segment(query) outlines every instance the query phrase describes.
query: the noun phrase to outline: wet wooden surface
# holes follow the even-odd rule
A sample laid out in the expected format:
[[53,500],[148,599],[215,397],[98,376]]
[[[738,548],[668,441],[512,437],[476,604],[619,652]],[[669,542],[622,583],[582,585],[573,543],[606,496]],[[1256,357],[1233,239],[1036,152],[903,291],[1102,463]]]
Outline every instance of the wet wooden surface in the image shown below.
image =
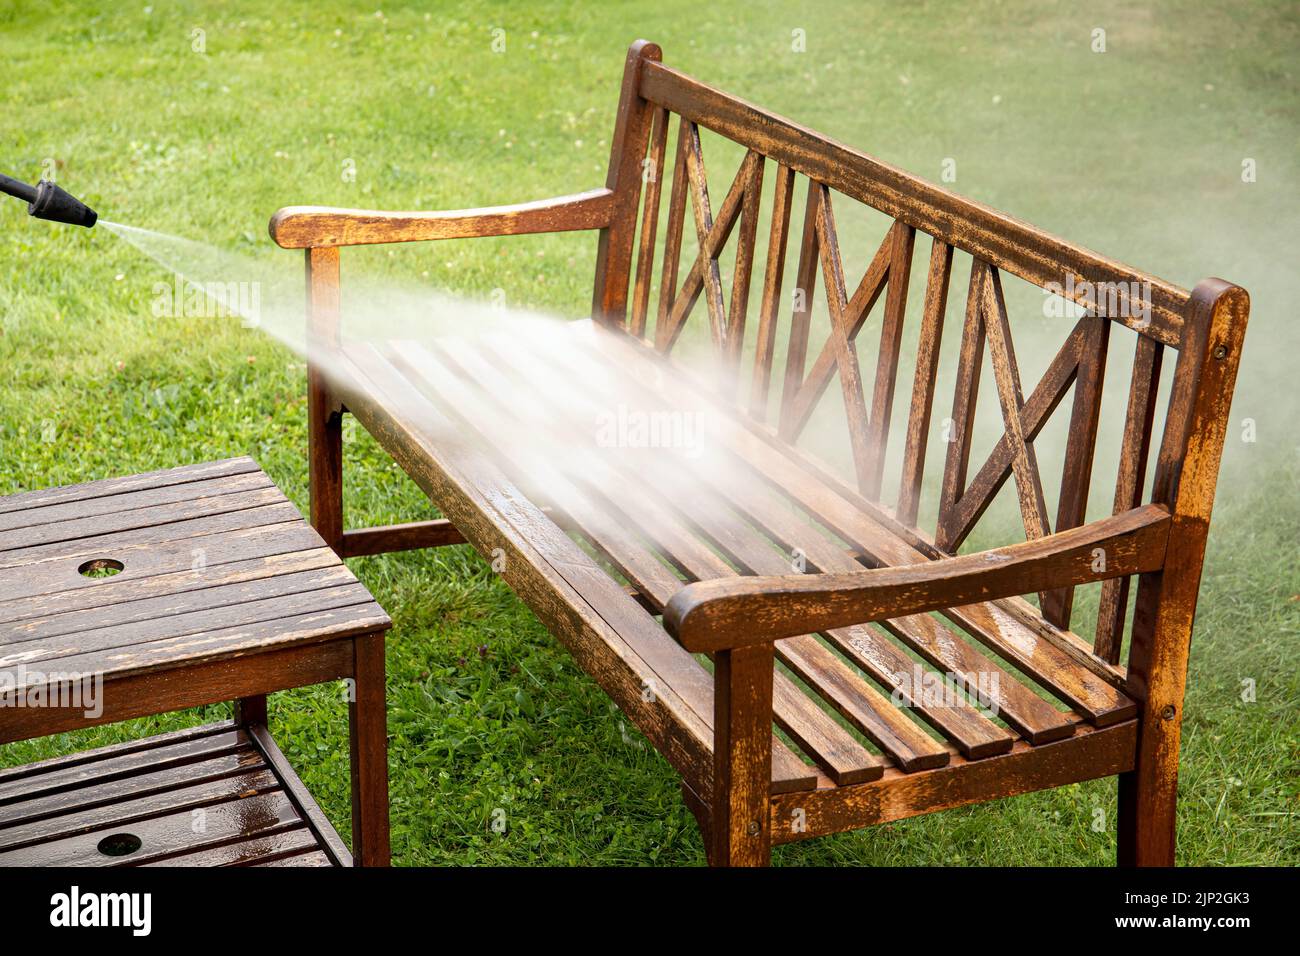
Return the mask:
[[232,723],[218,723],[0,771],[0,866],[99,866],[352,865],[351,855],[263,728],[244,728]]
[[[387,629],[388,619],[364,588],[249,457],[0,498],[0,667],[14,675],[13,693],[27,692],[53,673],[99,675],[104,681]],[[90,577],[78,570],[97,563],[122,567],[112,576]]]

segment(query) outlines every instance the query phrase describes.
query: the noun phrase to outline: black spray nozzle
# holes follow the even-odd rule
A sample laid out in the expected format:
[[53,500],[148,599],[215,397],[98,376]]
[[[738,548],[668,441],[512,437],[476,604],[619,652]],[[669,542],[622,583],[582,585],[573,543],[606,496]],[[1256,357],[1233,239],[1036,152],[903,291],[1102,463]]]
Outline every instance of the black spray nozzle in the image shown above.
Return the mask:
[[91,227],[97,222],[97,213],[54,183],[44,180],[33,186],[7,176],[0,174],[0,191],[28,202],[29,215],[37,218],[87,227]]

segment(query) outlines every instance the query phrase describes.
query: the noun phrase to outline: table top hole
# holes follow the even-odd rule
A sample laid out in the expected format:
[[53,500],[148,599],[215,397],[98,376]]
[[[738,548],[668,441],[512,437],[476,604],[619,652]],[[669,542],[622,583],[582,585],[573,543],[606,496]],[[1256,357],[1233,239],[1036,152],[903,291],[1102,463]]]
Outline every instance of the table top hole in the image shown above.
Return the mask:
[[78,568],[78,573],[89,578],[101,578],[114,576],[124,570],[124,564],[116,559],[106,558],[97,558],[82,563]]
[[138,836],[128,833],[117,833],[105,837],[98,842],[97,848],[100,853],[111,857],[122,857],[135,852],[141,848],[143,842]]

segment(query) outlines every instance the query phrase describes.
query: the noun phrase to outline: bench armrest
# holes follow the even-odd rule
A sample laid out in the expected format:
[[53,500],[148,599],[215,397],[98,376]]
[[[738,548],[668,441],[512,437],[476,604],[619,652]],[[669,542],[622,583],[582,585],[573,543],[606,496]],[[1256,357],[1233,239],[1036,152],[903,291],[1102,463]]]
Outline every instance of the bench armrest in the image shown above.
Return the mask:
[[1170,522],[1169,512],[1159,505],[1146,505],[1081,527],[1002,548],[911,565],[843,573],[737,577],[692,583],[676,594],[665,609],[664,624],[689,652],[713,652],[836,628],[1157,570],[1163,566]]
[[311,206],[293,206],[279,209],[270,220],[269,231],[273,240],[283,248],[315,248],[369,244],[559,232],[604,228],[610,224],[614,207],[612,190],[602,188],[593,191],[534,202],[463,210],[426,212],[392,212]]

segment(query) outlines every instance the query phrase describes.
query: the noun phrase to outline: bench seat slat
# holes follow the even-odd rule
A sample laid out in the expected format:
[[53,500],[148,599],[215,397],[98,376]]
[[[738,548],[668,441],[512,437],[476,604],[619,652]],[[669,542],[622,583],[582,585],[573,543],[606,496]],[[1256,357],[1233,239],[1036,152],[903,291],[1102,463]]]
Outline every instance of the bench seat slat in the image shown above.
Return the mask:
[[[759,481],[701,491],[698,501],[679,501],[667,492],[670,464],[640,462],[630,468],[605,451],[583,461],[582,474],[534,460],[520,447],[490,449],[491,462],[468,434],[496,435],[503,418],[534,434],[566,419],[554,406],[574,399],[528,362],[556,362],[563,353],[521,355],[499,344],[440,341],[433,343],[400,342],[383,349],[356,343],[341,353],[346,375],[340,390],[344,403],[417,480],[482,553],[493,550],[487,541],[504,534],[515,548],[537,549],[522,576],[541,573],[545,581],[510,581],[526,602],[567,623],[566,644],[575,637],[615,645],[644,669],[634,680],[672,693],[679,706],[670,729],[633,704],[628,716],[653,735],[698,737],[669,757],[692,766],[693,783],[711,774],[702,764],[711,745],[711,678],[652,617],[686,582],[744,573],[785,573],[791,569],[781,553],[797,538],[816,570],[857,570],[855,551],[880,564],[912,564],[929,558],[725,414],[710,424],[731,459]],[[1017,733],[1034,746],[1072,735],[1078,717],[1043,698],[934,617],[923,615],[871,627],[858,627],[778,642],[778,659],[797,681],[778,668],[774,675],[774,720],[822,769],[830,786],[873,780],[887,761],[907,773],[943,766],[952,752],[976,760],[1009,751]],[[1043,640],[1023,622],[988,604],[944,612],[955,623],[1096,725],[1118,722],[1134,712],[1133,702]],[[957,675],[973,690],[981,674],[997,673],[994,713],[1011,724],[1008,731],[964,701],[950,707],[903,695],[904,705],[952,743],[937,741],[887,697],[904,668],[921,666],[892,640],[919,655],[925,665]],[[640,344],[594,331],[586,323],[549,349],[580,348],[640,382],[672,373]],[[813,786],[817,775],[774,738],[773,792]],[[510,382],[530,377],[537,407],[520,409],[503,400]],[[615,570],[613,575],[575,543],[555,521],[582,537]],[[888,756],[878,758],[839,723],[839,717]],[[554,448],[574,438],[591,447],[592,435],[550,435]],[[557,591],[566,607],[562,619],[554,606]],[[627,710],[627,693],[611,693]],[[615,578],[632,581],[631,594]]]
[[[552,468],[538,479],[560,508],[632,579],[644,583],[645,594],[659,613],[683,583],[678,577],[658,574],[665,566],[647,543],[638,542],[626,530],[626,519],[609,502],[583,488]],[[778,724],[840,784],[879,778],[885,765],[859,744],[786,677],[777,672],[774,687],[774,715]],[[445,407],[464,410],[472,405],[478,415],[491,415],[497,421],[513,412],[506,404],[491,399],[504,394],[499,374],[473,350],[446,343],[453,362],[449,363],[417,343],[402,342],[394,351],[429,392],[444,392]],[[694,581],[736,572],[696,540],[665,509],[656,509],[650,522],[656,542],[670,541],[663,554]],[[598,471],[590,477],[594,487],[625,480],[594,458],[590,462]],[[530,420],[526,427],[545,427],[546,415]],[[543,462],[529,462],[529,468],[547,468]],[[472,412],[465,425],[474,428]],[[648,531],[645,522],[640,526],[643,534]]]
[[[797,548],[811,566],[821,571],[858,571],[862,566],[807,522],[792,514],[788,505],[758,482],[728,480],[706,466],[694,471],[700,487],[694,489],[693,520],[704,523],[710,536],[745,565],[749,573],[781,574],[790,572],[788,559],[776,560],[774,555],[744,544],[745,537],[753,533],[744,522],[731,524],[742,529],[739,542],[734,531],[718,522],[733,506],[782,546],[788,556]],[[1031,743],[1044,743],[1071,735],[1074,723],[1069,714],[1058,711],[931,616],[917,615],[883,622],[882,626],[933,666],[963,679],[968,687],[985,692],[1000,714]],[[894,674],[911,672],[913,664],[907,656],[866,626],[828,632],[833,644],[884,685],[895,686]],[[1006,751],[1013,738],[982,718],[972,720],[968,708],[920,708],[923,717],[956,742],[968,759]],[[711,485],[713,496],[700,490]]]
[[[436,502],[481,554],[501,548],[505,580],[553,632],[562,638],[579,663],[616,701],[697,792],[709,793],[712,773],[712,686],[708,673],[676,643],[663,640],[663,629],[546,515],[476,451],[456,439],[456,429],[405,381],[400,373],[370,346],[358,345],[339,355],[336,385],[348,408]],[[807,789],[816,784],[816,775],[805,770],[773,778],[773,792]],[[644,688],[657,687],[653,700],[645,700]]]
[[[947,749],[926,735],[877,692],[865,684],[813,636],[801,636],[776,643],[777,657],[842,715],[907,770],[943,765],[948,759]],[[693,539],[684,519],[708,526],[726,514],[725,509],[691,508],[686,518],[680,518],[654,500],[657,492],[651,487],[656,481],[671,482],[671,476],[661,469],[654,472],[654,480],[646,481],[637,468],[618,470],[611,464],[612,459],[595,456],[583,461],[604,470],[596,484],[621,488],[614,501],[625,519],[639,525],[645,534],[680,542],[671,549],[674,558],[694,580],[737,575],[737,571],[710,551],[701,540]],[[478,356],[473,348],[447,342],[446,349],[454,351],[464,367],[472,366],[485,394],[501,394],[505,383],[494,369],[494,363],[509,364],[512,358],[506,349],[493,349],[489,355]],[[784,571],[789,569],[773,547],[750,528],[748,536],[732,534],[748,542],[729,555],[743,565],[751,566],[764,557]],[[536,393],[552,403],[561,400],[557,389],[544,390],[542,380],[528,380]],[[559,420],[584,421],[591,409],[568,409],[556,416]],[[783,693],[794,689],[779,670],[773,680]],[[530,371],[523,362],[511,368],[518,376],[527,376]],[[403,342],[402,353],[410,355],[419,346]],[[656,469],[653,457],[637,464]],[[779,723],[790,715],[777,713]]]
[[[649,549],[616,520],[593,504],[590,494],[541,461],[530,460],[525,463],[514,462],[515,475],[530,477],[546,488],[554,506],[562,511],[633,580],[640,584],[658,612],[683,584]],[[409,362],[419,362],[427,372],[413,374],[411,381],[438,401],[439,390],[451,392],[454,398],[441,400],[440,406],[450,412],[465,412],[465,406],[481,404],[482,397],[457,382],[457,373],[451,368],[437,365],[434,357],[416,345],[406,345],[396,351],[403,356],[403,360],[393,359],[399,368],[410,369]],[[778,741],[773,741],[774,772],[787,779],[807,776],[801,760]],[[499,408],[478,408],[478,414],[509,415],[507,410]],[[463,427],[472,428],[476,416],[469,414],[459,420]]]
[[[449,340],[426,348],[417,342],[397,342],[392,350],[431,393],[439,393],[445,407],[462,409],[467,428],[476,420],[497,422],[512,415],[528,418],[520,427],[545,429],[547,421],[588,421],[593,408],[554,408],[563,398],[556,385],[533,377],[537,370],[509,349]],[[947,750],[929,737],[815,639],[809,636],[778,642],[776,654],[833,707],[908,771],[941,765],[948,760]],[[694,580],[733,575],[737,572],[691,535],[680,519],[655,502],[655,481],[670,482],[671,476],[659,471],[648,480],[635,468],[618,471],[607,458],[586,455],[582,464],[594,488],[619,488],[612,502],[626,519],[659,542],[672,541],[667,553]],[[772,546],[751,530],[719,533],[717,521],[726,508],[697,507],[690,512],[691,521],[714,526],[713,538],[745,542],[732,545],[732,555],[753,572],[755,564],[778,574],[789,568]],[[928,714],[943,723],[965,729],[965,748],[979,757],[1008,750],[1014,738],[968,708],[948,708],[943,701]],[[511,394],[506,374],[525,382],[541,407],[532,415],[500,397]],[[548,472],[539,482],[549,491],[573,483],[542,462],[528,463]],[[775,678],[778,723],[787,726],[791,715],[780,713],[783,694],[795,689],[779,671]],[[579,436],[550,433],[546,439],[557,447],[581,448]],[[588,510],[602,507],[587,499],[576,507]],[[653,457],[637,464],[654,469]],[[515,442],[508,437],[499,443],[514,448]],[[528,444],[527,436],[519,434],[519,444]]]
[[[799,531],[773,538],[787,550],[784,555],[752,525],[731,509],[722,495],[740,496],[741,482],[726,480],[708,466],[694,470],[696,482],[689,497],[674,496],[670,503],[711,542],[749,574],[782,574],[791,572],[789,556],[797,545],[808,557],[827,553],[858,567],[808,523],[801,523],[784,509],[779,514]],[[978,715],[971,707],[942,702],[927,707],[922,695],[903,695],[922,718],[953,740],[966,756],[977,758],[1009,750],[1014,736]],[[618,472],[615,485],[636,493],[618,496],[628,520],[639,521],[647,532],[662,535],[664,527],[678,522],[654,502],[656,482],[668,488],[673,477],[668,471],[682,462],[666,463],[654,457]],[[882,636],[868,630],[847,640],[843,633],[828,634],[837,647],[884,686],[892,689],[897,685],[896,674],[911,675],[914,663]],[[777,643],[779,657],[788,648],[803,647],[798,663],[786,660],[840,711],[848,705],[855,713],[878,706],[880,700],[869,691],[846,703],[842,696],[847,685],[835,666],[824,683],[808,670],[810,661],[827,661],[826,652],[812,637]],[[913,743],[895,758],[909,766],[934,757],[935,748],[903,727],[889,737],[893,744]],[[530,374],[530,367],[502,342],[495,341],[485,347],[490,350],[490,361],[480,364],[490,369],[495,362],[524,378]],[[564,392],[570,404],[561,414],[571,420],[586,421],[595,410],[598,393]],[[696,572],[696,579],[733,575],[731,567],[720,562],[720,569]],[[562,401],[559,389],[544,391],[551,402]],[[537,394],[542,394],[544,382],[536,378],[529,380]],[[893,663],[892,669],[875,666],[882,658]],[[617,459],[611,455],[609,468],[614,469]],[[859,647],[868,650],[865,656],[856,652]],[[1010,686],[1021,687],[1008,676]],[[890,745],[879,744],[891,753]]]
[[[1001,609],[995,602],[945,609],[945,616],[1068,703],[1096,725],[1102,726],[1128,719],[1136,714],[1136,703],[1070,657],[1030,627]],[[804,470],[730,416],[719,416],[715,436],[751,467],[755,474],[817,518],[821,523],[882,566],[900,566],[929,560],[927,556],[890,532],[830,488],[816,481]],[[572,338],[603,356],[623,373],[632,365],[658,362],[647,349],[622,334],[598,332],[588,326]],[[674,386],[695,388],[688,376],[673,376]],[[670,371],[668,366],[659,362],[658,376]],[[672,402],[671,389],[664,389],[665,399]],[[656,374],[647,372],[644,381]]]

